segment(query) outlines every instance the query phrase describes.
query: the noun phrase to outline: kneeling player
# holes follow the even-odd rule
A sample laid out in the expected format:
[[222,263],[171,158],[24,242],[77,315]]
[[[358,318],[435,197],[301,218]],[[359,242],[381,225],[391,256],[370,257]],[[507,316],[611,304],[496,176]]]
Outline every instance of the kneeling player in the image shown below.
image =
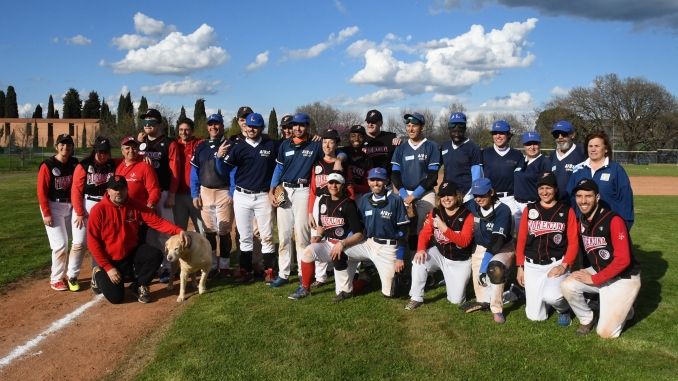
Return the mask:
[[602,338],[615,338],[619,336],[626,322],[634,316],[633,306],[641,285],[640,276],[640,263],[632,252],[632,246],[625,222],[618,214],[600,206],[600,195],[597,183],[588,177],[579,181],[573,190],[576,203],[582,214],[580,221],[581,248],[585,251],[591,266],[573,273],[561,284],[562,292],[580,321],[580,326],[576,332],[579,336],[588,334],[595,324],[594,314],[587,303],[583,293],[596,293],[600,295],[600,313],[597,331]]
[[[473,235],[474,221],[470,211],[462,205],[463,196],[459,191],[455,182],[445,181],[440,186],[438,192],[439,199],[437,207],[429,214],[420,233],[418,241],[418,250],[413,259],[412,270],[412,284],[410,292],[411,299],[405,308],[409,311],[423,305],[423,295],[428,274],[441,270],[444,276],[447,290],[447,298],[451,303],[458,304],[465,301],[465,289],[471,273],[471,256],[474,252]],[[431,248],[427,248],[432,240]]]

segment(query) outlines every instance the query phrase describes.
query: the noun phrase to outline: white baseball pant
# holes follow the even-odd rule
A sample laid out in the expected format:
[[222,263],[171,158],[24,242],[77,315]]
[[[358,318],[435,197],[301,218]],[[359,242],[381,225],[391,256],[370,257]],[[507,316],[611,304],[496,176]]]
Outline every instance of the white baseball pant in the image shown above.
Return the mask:
[[[316,280],[319,280],[317,268],[321,265],[325,270],[332,261],[330,254],[331,250],[335,244],[325,239],[318,243],[312,243],[308,246],[306,248],[301,256],[300,260],[306,263],[311,263],[315,261],[316,271]],[[335,286],[336,294],[339,294],[342,290],[338,282],[335,281]],[[326,273],[323,281],[327,281]],[[335,280],[336,278],[336,270],[335,268]]]
[[[499,200],[510,208],[512,217],[515,222],[515,217],[517,210],[516,202],[514,198],[514,196],[506,196],[504,197],[500,197]],[[519,225],[519,220],[517,225],[512,226],[512,230],[511,235],[514,235],[515,233],[518,229]]]
[[348,258],[348,266],[347,270],[341,271],[335,270],[335,282],[337,282],[337,288],[345,292],[352,292],[353,288],[353,277],[360,262],[369,260],[373,262],[377,269],[381,280],[382,292],[386,297],[390,296],[391,289],[391,285],[395,272],[395,265],[397,246],[381,244],[376,243],[373,238],[369,238],[349,247],[345,248],[344,251]]
[[525,209],[530,203],[522,203],[514,200],[515,206],[516,207],[515,212],[513,215],[513,221],[514,219],[513,228],[513,233],[516,234],[519,229],[520,223],[522,216],[523,212]]
[[[563,281],[561,286],[563,294],[582,325],[590,324],[594,318],[594,314],[587,303],[583,293],[596,293],[600,295],[600,313],[597,325],[597,333],[604,338],[614,338],[619,337],[627,320],[633,317],[631,311],[641,285],[640,274],[632,276],[628,279],[615,278],[598,286],[585,284],[569,276]],[[590,267],[585,270],[592,274],[596,274],[594,268]]]
[[193,200],[190,194],[175,194],[175,206],[173,207],[173,211],[175,224],[184,230],[187,230],[189,218],[192,221],[195,231],[200,233],[204,233],[204,225],[200,211],[193,204]]
[[440,252],[436,246],[434,246],[426,250],[428,256],[426,260],[423,264],[412,262],[412,283],[410,293],[411,299],[419,302],[423,302],[424,290],[428,274],[432,274],[439,270],[443,272],[446,286],[447,298],[452,304],[459,304],[465,302],[465,289],[471,274],[471,259],[463,261],[455,261],[445,258]]
[[272,205],[270,203],[267,192],[253,194],[249,194],[236,190],[233,199],[233,207],[240,237],[240,251],[254,251],[254,239],[255,221],[258,228],[262,246],[262,252],[267,253],[274,253],[275,249],[273,235]]
[[532,264],[526,258],[523,271],[524,277],[526,301],[526,315],[528,319],[535,321],[542,321],[548,319],[548,309],[551,305],[558,313],[563,313],[569,311],[569,305],[561,290],[561,284],[567,278],[569,271],[556,278],[548,278],[547,276],[550,270],[562,265],[562,258],[547,265]]
[[279,276],[288,280],[291,270],[291,256],[292,232],[294,231],[295,237],[299,277],[301,278],[301,255],[310,243],[310,229],[308,225],[308,210],[309,188],[292,188],[284,187],[287,203],[282,207],[277,207],[277,220],[279,240]]
[[[501,313],[503,310],[503,299],[504,283],[498,284],[493,284],[488,280],[487,286],[484,287],[478,284],[479,272],[484,255],[487,249],[478,244],[476,250],[472,256],[472,274],[473,284],[477,302],[490,303],[490,308],[493,313]],[[509,273],[515,254],[515,249],[512,241],[503,246],[493,257],[491,261],[498,261],[504,264],[506,273]]]
[[[75,225],[76,213],[73,208],[71,221],[72,225],[71,232],[72,230],[73,240],[71,250],[71,252],[80,250],[82,252],[80,254],[76,254],[76,258],[79,258],[81,264],[87,247],[87,228],[88,218],[84,218],[84,226],[81,228],[77,228]],[[85,209],[88,214],[97,202],[84,198]],[[96,266],[96,262],[92,256],[92,267]],[[77,267],[80,269],[80,266]],[[78,272],[79,275],[79,269]]]
[[[52,253],[52,263],[50,281],[52,283],[62,281],[66,278],[77,277],[79,275],[83,258],[84,250],[74,250],[75,244],[72,244],[70,253],[67,258],[68,246],[68,241],[72,231],[72,225],[71,221],[72,213],[72,203],[62,203],[50,201],[49,203],[52,220],[52,227],[45,226]],[[41,209],[41,214],[44,219],[44,215]]]
[[[165,242],[169,239],[169,235],[160,232],[149,227],[147,235],[147,243],[157,248],[164,253],[165,249]],[[164,205],[169,193],[168,191],[162,191],[160,200],[157,205],[157,212],[158,216],[169,221],[169,222],[174,223],[174,214],[172,208],[165,208]],[[171,270],[171,264],[164,255],[161,270]]]

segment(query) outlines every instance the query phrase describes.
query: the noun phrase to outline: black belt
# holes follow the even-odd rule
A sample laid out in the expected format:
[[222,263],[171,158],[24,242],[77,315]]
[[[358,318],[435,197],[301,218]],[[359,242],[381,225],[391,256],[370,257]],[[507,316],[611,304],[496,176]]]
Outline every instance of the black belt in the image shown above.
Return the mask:
[[496,195],[499,197],[507,197],[515,195],[512,193],[514,192],[496,192]]
[[99,198],[87,195],[86,198],[87,200],[92,201],[99,202],[104,198],[101,196],[99,196]]
[[534,203],[537,201],[532,201],[521,199],[515,198],[515,201],[520,203],[527,204]]
[[55,199],[50,199],[50,201],[60,203],[70,203],[70,198],[53,198]]
[[373,238],[374,242],[385,245],[395,245],[397,244],[397,240],[382,239],[378,238]]
[[238,186],[236,186],[236,190],[243,193],[248,194],[255,194],[268,193],[265,191],[254,191],[242,188]]
[[285,182],[283,182],[283,186],[289,188],[305,188],[310,186],[307,184],[296,184]]
[[526,257],[525,260],[529,262],[529,263],[541,265],[548,265],[556,262],[563,258],[561,257],[557,258],[553,257],[541,260],[533,260],[532,258]]

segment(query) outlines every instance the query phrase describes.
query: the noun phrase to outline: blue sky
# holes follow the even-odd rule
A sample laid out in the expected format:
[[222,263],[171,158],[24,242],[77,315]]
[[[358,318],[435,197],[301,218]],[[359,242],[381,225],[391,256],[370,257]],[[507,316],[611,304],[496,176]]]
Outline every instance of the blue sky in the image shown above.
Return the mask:
[[555,95],[576,86],[588,86],[596,76],[616,72],[620,77],[643,76],[678,94],[676,63],[678,56],[678,2],[671,0],[568,0],[487,0],[351,1],[347,0],[269,1],[252,0],[247,2],[217,1],[120,1],[112,3],[71,1],[65,2],[22,1],[4,3],[0,37],[0,90],[14,85],[21,110],[31,113],[38,103],[45,107],[51,94],[58,109],[63,95],[71,86],[79,91],[83,101],[93,89],[115,109],[120,94],[129,91],[136,103],[143,94],[152,103],[177,111],[183,104],[191,117],[196,98],[205,98],[208,112],[221,108],[225,116],[232,116],[240,105],[248,105],[266,117],[274,106],[279,117],[301,105],[317,101],[364,112],[375,107],[386,114],[399,114],[402,108],[428,108],[436,114],[454,100],[466,105],[470,117],[483,111],[526,113]]

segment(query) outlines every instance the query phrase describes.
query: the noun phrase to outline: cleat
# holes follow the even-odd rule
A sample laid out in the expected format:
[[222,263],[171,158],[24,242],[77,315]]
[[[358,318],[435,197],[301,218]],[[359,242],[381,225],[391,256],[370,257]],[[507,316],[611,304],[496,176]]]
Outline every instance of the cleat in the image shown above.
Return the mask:
[[300,288],[295,291],[296,292],[287,297],[292,300],[299,300],[306,297],[311,295],[311,292],[304,287],[302,285]]
[[142,286],[136,287],[133,282],[129,287],[133,295],[137,298],[139,302],[144,303],[144,304],[150,302],[150,292],[147,286]]
[[57,282],[51,284],[51,288],[54,290],[59,291],[64,291],[68,290],[68,288],[65,282],[61,281],[57,281]]
[[250,282],[254,280],[254,276],[253,273],[249,273],[246,269],[242,269],[240,273],[241,274],[239,278],[235,279],[234,283],[238,284],[242,284]]
[[76,292],[80,290],[80,285],[79,287],[78,279],[75,277],[73,277],[68,279],[68,287],[72,292]]
[[503,314],[504,313],[493,313],[494,321],[498,323],[499,324],[504,324],[505,322],[505,318]]
[[290,283],[289,279],[283,278],[279,276],[275,279],[276,280],[269,285],[272,287],[276,288]]
[[337,303],[349,299],[353,297],[353,295],[354,294],[341,291],[336,297],[331,300],[332,302]]
[[264,277],[265,279],[265,283],[270,284],[274,282],[275,280],[275,272],[272,268],[268,268],[270,269],[267,269]]
[[580,324],[579,328],[576,330],[576,334],[579,335],[583,336],[588,334],[592,330],[595,325],[595,319],[588,324],[584,325],[585,324]]
[[168,269],[164,269],[160,275],[159,280],[160,283],[165,283],[165,284],[169,283],[169,280],[170,272]]
[[442,280],[439,282],[438,281],[438,285],[442,286],[446,285],[446,280],[444,279]]
[[226,279],[230,278],[230,270],[228,269],[220,269],[219,272],[219,278],[223,280],[224,279]]
[[408,310],[412,310],[417,308],[423,305],[425,303],[414,300],[410,300],[408,304],[406,305],[405,309]]
[[365,268],[364,272],[371,276],[378,272],[376,268],[376,266],[371,266],[371,265],[369,266],[365,266]]
[[563,313],[558,313],[558,324],[561,326],[566,327],[571,325],[571,319],[569,310]]
[[511,284],[510,291],[512,291],[518,298],[518,300],[524,300],[526,299],[524,291],[520,286],[515,284]]
[[91,289],[94,294],[97,295],[101,294],[101,291],[98,286],[95,279],[95,274],[100,271],[102,271],[101,267],[95,266],[92,271],[91,284]]
[[327,282],[317,281],[316,281],[312,283],[310,287],[313,289],[314,288],[319,288],[327,284]]

